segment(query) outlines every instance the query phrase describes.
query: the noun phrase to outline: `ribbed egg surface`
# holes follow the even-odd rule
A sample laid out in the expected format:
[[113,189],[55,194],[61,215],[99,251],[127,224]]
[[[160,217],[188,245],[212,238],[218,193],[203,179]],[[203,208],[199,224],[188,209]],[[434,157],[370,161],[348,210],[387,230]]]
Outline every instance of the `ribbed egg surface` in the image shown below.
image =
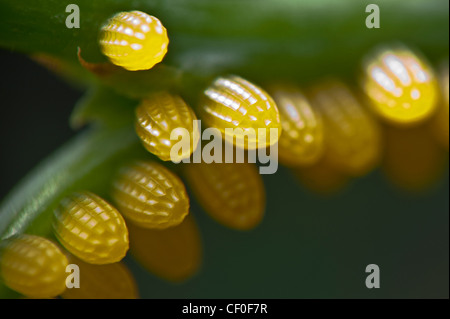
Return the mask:
[[113,196],[122,214],[128,219],[141,227],[162,229],[180,224],[188,214],[189,210],[189,199],[184,186],[180,178],[163,166],[155,162],[139,162],[133,165],[129,166],[122,169],[114,183]]
[[160,93],[154,95],[147,99],[141,101],[140,105],[136,108],[136,116],[135,129],[143,144],[146,149],[160,158],[160,160],[178,162],[189,157],[194,151],[197,146],[199,138],[199,130],[196,122],[197,118],[192,109],[178,96],[168,93]]
[[106,264],[120,261],[125,255],[129,247],[128,236],[128,231],[124,220],[120,213],[110,204],[95,194],[88,192],[75,193],[64,199],[54,214],[54,221],[53,225],[56,237],[67,250],[79,258],[89,263],[96,264]]
[[65,282],[67,275],[65,271],[68,264],[67,258],[54,243],[45,238],[32,235],[20,235],[20,236],[5,240],[2,244],[0,259],[0,274],[5,284],[23,295],[34,298],[49,298],[54,297],[60,294],[66,289]]
[[101,29],[99,42],[102,53],[106,55],[113,64],[120,66],[130,71],[145,70],[152,68],[156,64],[161,62],[167,52],[168,42],[169,42],[166,29],[157,18],[140,11],[133,11],[129,12],[121,12],[112,17]]
[[262,178],[254,164],[244,163],[212,163],[210,164],[202,163],[200,164],[190,164],[186,166],[185,174],[189,184],[197,200],[212,217],[222,224],[228,227],[241,230],[247,230],[256,227],[261,221],[264,215],[265,203],[265,193]]

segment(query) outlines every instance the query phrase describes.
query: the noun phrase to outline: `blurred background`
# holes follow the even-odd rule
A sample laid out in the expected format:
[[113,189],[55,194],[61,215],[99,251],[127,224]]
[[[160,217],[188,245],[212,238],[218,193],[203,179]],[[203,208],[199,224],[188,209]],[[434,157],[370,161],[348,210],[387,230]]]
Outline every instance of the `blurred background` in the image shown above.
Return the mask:
[[[388,183],[379,169],[365,177],[356,180],[344,190],[331,196],[318,195],[301,186],[288,169],[281,167],[276,174],[263,176],[267,194],[266,216],[260,226],[249,232],[239,232],[224,227],[213,220],[194,202],[192,212],[199,226],[203,243],[204,257],[202,268],[196,276],[181,284],[171,284],[147,272],[130,257],[125,260],[137,279],[141,297],[148,298],[384,298],[449,298],[449,179],[447,158],[445,173],[429,188],[420,192],[407,192]],[[70,86],[42,67],[23,55],[3,50],[0,54],[0,68],[2,72],[0,79],[0,200],[4,197],[18,181],[38,163],[75,134],[69,127],[68,119],[74,105],[82,94],[81,90]],[[381,268],[381,288],[369,290],[365,287],[366,266],[373,263]]]

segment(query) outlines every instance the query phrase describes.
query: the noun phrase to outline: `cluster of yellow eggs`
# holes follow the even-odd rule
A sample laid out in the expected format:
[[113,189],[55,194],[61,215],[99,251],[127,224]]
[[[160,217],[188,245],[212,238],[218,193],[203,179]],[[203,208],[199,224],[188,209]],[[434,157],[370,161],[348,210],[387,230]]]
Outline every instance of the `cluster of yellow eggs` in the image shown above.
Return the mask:
[[[145,148],[163,161],[169,161],[174,141],[170,137],[171,131],[184,129],[190,136],[188,149],[176,154],[176,160],[189,158],[197,147],[200,133],[192,123],[198,116],[209,126],[219,130],[224,140],[233,143],[235,147],[250,149],[250,138],[235,139],[227,133],[226,128],[241,128],[243,137],[249,129],[278,129],[277,137],[263,141],[261,136],[254,136],[256,144],[266,147],[278,143],[279,161],[290,168],[311,189],[326,192],[336,190],[353,177],[365,175],[385,160],[387,173],[414,188],[427,181],[440,153],[434,145],[439,142],[448,150],[449,105],[448,66],[444,66],[439,77],[423,58],[404,47],[378,50],[366,60],[361,83],[364,97],[340,80],[332,79],[302,90],[293,84],[271,83],[264,89],[238,76],[220,76],[204,90],[200,104],[194,111],[180,96],[166,92],[153,95],[141,101],[136,110],[135,129]],[[45,238],[29,235],[13,236],[2,243],[0,269],[3,280],[9,287],[29,297],[43,297],[88,298],[92,297],[133,298],[137,296],[136,284],[127,269],[120,262],[130,248],[134,256],[148,269],[163,278],[176,281],[185,279],[197,271],[201,258],[201,242],[195,222],[189,214],[189,198],[182,180],[162,163],[150,161],[133,163],[120,170],[112,186],[112,204],[87,190],[75,193],[62,200],[54,215],[53,229],[60,246]],[[240,230],[252,229],[262,220],[265,207],[264,185],[255,165],[248,163],[192,163],[182,165],[182,174],[199,202],[214,219],[228,227]],[[168,40],[166,31],[159,20],[144,13],[135,11],[117,14],[101,29],[100,46],[111,62],[130,70],[148,69],[162,60],[167,50]],[[86,282],[81,290],[65,288],[66,268],[69,263],[78,263]],[[427,158],[419,163],[403,159],[411,153]],[[422,144],[428,151],[421,154]]]

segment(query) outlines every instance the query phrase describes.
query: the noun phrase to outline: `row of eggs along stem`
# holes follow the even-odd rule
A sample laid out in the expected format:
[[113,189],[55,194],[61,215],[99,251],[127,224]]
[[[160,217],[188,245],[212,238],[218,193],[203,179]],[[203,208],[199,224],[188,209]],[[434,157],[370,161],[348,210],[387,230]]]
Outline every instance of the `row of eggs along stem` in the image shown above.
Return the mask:
[[[332,78],[304,92],[292,84],[276,83],[266,88],[268,92],[238,76],[218,77],[204,92],[198,114],[207,125],[219,129],[224,140],[237,144],[234,135],[228,136],[225,128],[258,129],[277,128],[281,134],[264,145],[278,143],[279,162],[290,168],[307,187],[322,194],[339,190],[354,177],[366,175],[382,161],[386,172],[393,182],[410,190],[420,190],[430,185],[443,173],[448,149],[449,106],[448,63],[441,66],[438,76],[422,57],[402,45],[377,50],[366,63],[362,85],[365,96],[359,95],[341,81]],[[46,238],[24,234],[4,240],[1,244],[1,277],[7,286],[28,297],[45,298],[61,295],[66,298],[137,298],[136,282],[121,261],[130,247],[134,256],[148,269],[162,278],[174,281],[183,280],[195,273],[201,262],[201,241],[194,221],[189,214],[189,200],[183,181],[161,163],[140,161],[122,168],[114,184],[112,197],[117,208],[89,191],[74,193],[63,200],[54,214],[54,233],[64,250]],[[183,173],[197,200],[212,217],[227,227],[240,230],[252,229],[260,223],[265,209],[265,194],[262,180],[255,166],[249,163],[208,163],[183,164]],[[136,131],[146,149],[164,161],[170,161],[170,151],[176,141],[169,140],[173,129],[183,128],[190,132],[190,148],[180,150],[177,160],[189,158],[196,148],[200,134],[192,124],[198,117],[180,96],[165,92],[153,95],[142,101],[136,110]],[[78,264],[85,279],[81,289],[66,289],[66,268],[69,263]]]

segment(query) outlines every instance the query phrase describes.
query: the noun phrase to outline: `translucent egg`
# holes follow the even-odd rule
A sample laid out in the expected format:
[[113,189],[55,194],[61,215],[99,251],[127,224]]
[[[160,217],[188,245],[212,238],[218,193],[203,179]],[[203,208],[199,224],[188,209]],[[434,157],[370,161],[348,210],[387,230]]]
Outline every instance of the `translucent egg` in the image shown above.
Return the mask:
[[79,266],[80,283],[79,288],[74,287],[65,289],[67,290],[61,295],[65,299],[134,299],[138,298],[138,294],[137,285],[133,276],[127,267],[122,263],[115,263],[104,265],[95,265],[84,262],[74,257],[70,257],[70,263]]
[[441,91],[441,97],[436,114],[435,115],[433,121],[431,121],[431,127],[434,134],[436,138],[443,147],[448,151],[449,147],[449,72],[448,61],[441,66],[439,75],[439,79]]
[[[178,96],[168,93],[160,93],[142,101],[136,110],[136,118],[135,129],[143,144],[146,149],[160,158],[165,161],[169,161],[178,162],[190,156],[196,148],[199,140],[199,130],[197,124],[193,122],[198,119],[192,109]],[[176,149],[173,147],[178,144]]]
[[279,113],[276,105],[272,98],[265,91],[253,84],[237,76],[218,77],[204,92],[203,97],[200,103],[199,116],[208,126],[216,128],[220,131],[225,140],[234,145],[241,148],[250,149],[264,148],[277,142],[281,133],[281,126]]
[[438,181],[445,176],[444,173],[445,169],[448,164],[448,160],[445,152],[437,143],[425,125],[406,129],[405,128],[385,127],[386,146],[382,169],[388,180],[394,185],[401,189],[411,192],[420,192],[428,189],[436,185]]
[[311,99],[313,106],[319,110],[323,118],[325,133],[325,151],[324,155],[328,163],[344,173],[353,176],[360,176],[364,175],[373,169],[379,162],[382,150],[381,145],[381,138],[379,125],[368,110],[367,111],[351,90],[342,82],[335,80],[330,80],[314,88],[311,93]]
[[204,163],[194,164],[187,164],[185,168],[185,175],[190,187],[194,193],[195,197],[205,210],[208,213],[216,220],[227,227],[240,230],[247,230],[256,227],[261,221],[263,217],[265,206],[265,193],[262,179],[255,165],[247,163],[213,163],[209,164]]
[[58,208],[54,213],[54,219],[53,226],[55,235],[63,246],[71,253],[81,259],[89,263],[96,264],[105,264],[118,262],[125,256],[129,246],[128,237],[128,231],[124,220],[120,213],[110,204],[95,194],[88,192],[75,193],[63,200]]
[[156,64],[162,61],[167,51],[169,41],[166,29],[157,18],[140,11],[132,11],[130,12],[121,12],[112,17],[101,29],[99,39],[100,48],[103,54],[107,56],[112,63],[131,71],[144,70],[150,69]]
[[409,49],[403,46],[379,49],[372,55],[368,57],[364,65],[364,75],[362,83],[364,90],[370,99],[374,110],[384,119],[392,123],[404,125],[417,123],[429,117],[434,112],[438,97],[438,87],[436,79],[432,69],[423,58],[415,54]]
[[319,161],[307,167],[297,167],[292,169],[293,174],[299,179],[300,183],[312,192],[322,195],[332,195],[346,188],[346,187],[350,181],[350,176],[349,176],[328,163],[325,158],[321,158]]
[[274,85],[269,88],[269,92],[277,104],[280,115],[282,131],[278,144],[278,154],[280,163],[290,166],[305,166],[310,165],[318,161],[324,150],[324,130],[321,116],[317,110],[312,107],[310,103],[300,90],[294,86],[290,85]]
[[28,297],[37,298],[50,298],[60,295],[66,288],[65,281],[67,275],[65,271],[68,264],[67,258],[54,243],[47,239],[42,237],[31,235],[18,235],[20,236],[10,238],[2,242],[0,252],[0,273],[4,283],[12,289]]
[[202,245],[199,230],[192,216],[188,216],[182,223],[176,226],[162,230],[140,228],[134,225],[130,225],[130,250],[132,255],[142,266],[155,275],[172,282],[181,282],[193,276],[198,270],[202,261]]
[[118,177],[115,181],[113,187],[113,197],[121,213],[130,221],[141,227],[162,229],[178,225],[182,222],[189,212],[189,199],[183,183],[177,176],[164,166],[155,162],[139,162],[121,169]]

